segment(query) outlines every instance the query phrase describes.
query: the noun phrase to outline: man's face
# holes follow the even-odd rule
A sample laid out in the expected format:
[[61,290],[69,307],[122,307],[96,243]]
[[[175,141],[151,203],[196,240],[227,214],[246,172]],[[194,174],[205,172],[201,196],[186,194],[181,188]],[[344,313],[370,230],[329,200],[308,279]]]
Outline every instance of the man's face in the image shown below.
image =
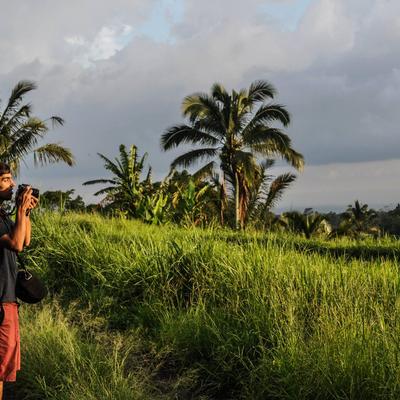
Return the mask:
[[13,193],[13,188],[15,187],[15,183],[12,177],[11,173],[5,173],[1,175],[0,176],[0,201],[5,200],[11,200]]

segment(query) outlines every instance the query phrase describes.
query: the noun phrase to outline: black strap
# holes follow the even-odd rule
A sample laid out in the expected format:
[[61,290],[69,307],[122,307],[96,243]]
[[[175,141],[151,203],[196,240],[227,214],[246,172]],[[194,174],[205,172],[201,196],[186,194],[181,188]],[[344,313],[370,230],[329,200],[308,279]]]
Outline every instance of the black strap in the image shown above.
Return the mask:
[[19,253],[16,252],[17,259],[19,264],[21,268],[22,269],[26,271],[27,271],[27,270],[25,262]]

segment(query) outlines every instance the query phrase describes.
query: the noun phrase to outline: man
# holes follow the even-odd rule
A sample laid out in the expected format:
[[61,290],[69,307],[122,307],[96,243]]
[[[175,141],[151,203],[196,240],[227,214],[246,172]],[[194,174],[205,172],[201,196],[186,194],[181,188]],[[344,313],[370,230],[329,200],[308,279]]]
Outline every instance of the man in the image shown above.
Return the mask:
[[[38,200],[32,196],[32,190],[29,186],[17,199],[17,209],[15,223],[10,219],[5,211],[0,206],[0,329],[0,399],[15,399],[15,388],[16,374],[20,367],[20,345],[18,315],[18,305],[15,293],[17,270],[16,253],[20,252],[30,243],[31,231],[30,212],[37,204]],[[10,168],[7,164],[0,162],[0,203],[12,199],[15,183],[10,172]]]

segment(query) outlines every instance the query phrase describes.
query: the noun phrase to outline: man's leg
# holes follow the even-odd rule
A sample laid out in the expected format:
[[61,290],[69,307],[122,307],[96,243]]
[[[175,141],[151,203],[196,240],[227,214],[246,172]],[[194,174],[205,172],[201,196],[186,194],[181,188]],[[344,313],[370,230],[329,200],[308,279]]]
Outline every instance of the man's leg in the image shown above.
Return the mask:
[[4,382],[3,387],[3,400],[16,400],[16,382]]

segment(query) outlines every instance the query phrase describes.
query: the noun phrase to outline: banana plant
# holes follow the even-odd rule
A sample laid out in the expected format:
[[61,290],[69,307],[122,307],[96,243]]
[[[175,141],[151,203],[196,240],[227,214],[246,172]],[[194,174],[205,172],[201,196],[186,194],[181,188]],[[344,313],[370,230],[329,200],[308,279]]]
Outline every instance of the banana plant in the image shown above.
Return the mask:
[[169,198],[167,194],[162,191],[159,191],[152,194],[154,195],[143,195],[136,207],[137,212],[137,216],[145,222],[150,224],[159,225],[164,223],[168,221],[169,201],[168,203]]
[[193,179],[189,179],[188,185],[178,187],[172,197],[172,205],[175,210],[176,216],[187,225],[187,224],[194,225],[198,225],[205,217],[203,209],[207,201],[206,195],[210,191],[211,187],[207,182],[203,187],[196,185]]
[[110,185],[98,191],[93,195],[107,195],[102,201],[103,204],[112,209],[117,209],[125,212],[131,217],[137,217],[137,209],[143,200],[143,196],[148,196],[152,193],[151,171],[151,167],[148,168],[148,172],[146,177],[142,182],[141,177],[147,156],[147,152],[139,159],[136,145],[131,146],[129,152],[126,149],[125,145],[121,144],[119,148],[120,156],[113,161],[102,154],[98,153],[99,157],[104,161],[104,167],[114,175],[110,178],[97,179],[84,182],[83,185],[88,185],[105,183]]

